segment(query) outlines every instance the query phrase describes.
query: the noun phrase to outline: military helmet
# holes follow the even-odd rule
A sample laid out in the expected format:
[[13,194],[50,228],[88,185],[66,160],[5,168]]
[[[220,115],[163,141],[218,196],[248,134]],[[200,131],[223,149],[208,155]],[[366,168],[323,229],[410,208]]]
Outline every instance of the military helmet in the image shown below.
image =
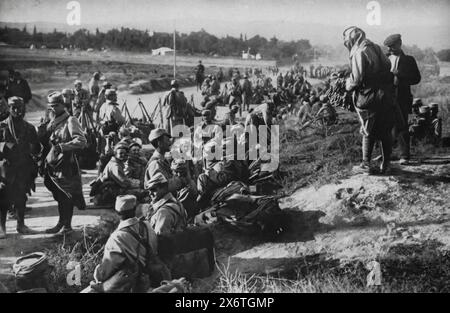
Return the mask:
[[174,80],[171,81],[170,86],[173,87],[178,87],[179,86],[178,81],[174,79]]
[[74,83],[75,86],[80,85],[82,85],[82,81],[80,80],[76,80]]

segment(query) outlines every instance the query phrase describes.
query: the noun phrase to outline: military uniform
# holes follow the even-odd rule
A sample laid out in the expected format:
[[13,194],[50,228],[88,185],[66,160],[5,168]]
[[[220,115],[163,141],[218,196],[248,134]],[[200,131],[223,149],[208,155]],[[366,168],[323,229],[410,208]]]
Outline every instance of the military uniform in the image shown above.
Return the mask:
[[78,118],[81,114],[82,108],[90,112],[89,102],[90,100],[90,96],[88,91],[84,89],[77,90],[75,89],[73,90],[74,98],[72,108],[73,115]]
[[101,177],[101,181],[104,182],[109,181],[113,181],[123,192],[127,192],[131,189],[138,189],[141,184],[139,179],[130,178],[126,176],[125,171],[125,163],[113,156],[104,169]]
[[[35,189],[35,185],[34,181],[37,175],[37,166],[35,161],[41,149],[36,131],[32,125],[20,118],[16,119],[10,115],[7,119],[0,124],[0,177],[4,184],[4,191],[0,205],[0,226],[5,232],[6,213],[8,209],[13,206],[16,212],[18,230],[24,226],[24,215],[27,198],[26,194]],[[9,98],[10,103],[15,101],[19,101],[23,103],[23,99],[16,97]]]
[[[174,86],[168,93],[164,99],[163,105],[164,107],[164,123],[163,128],[170,134],[171,134],[173,127],[177,125],[185,125],[188,118],[188,109],[187,100],[183,92],[179,91]],[[173,80],[172,85],[175,83]]]
[[[86,147],[87,142],[82,129],[77,119],[65,112],[58,116],[56,116],[47,126],[46,132],[40,139],[43,145],[51,148],[46,157],[46,163],[44,179],[44,184],[53,195],[54,199],[58,202],[58,209],[60,217],[58,224],[70,228],[73,212],[73,207],[76,206],[80,209],[85,209],[86,205],[84,199],[82,190],[81,175],[75,151],[78,151]],[[60,93],[54,93],[48,96],[48,100],[50,105],[63,101]],[[56,153],[56,146],[59,146],[61,153]]]
[[165,196],[154,203],[152,203],[153,211],[154,212],[150,219],[151,226],[154,230],[157,235],[168,234],[184,230],[187,225],[187,214],[181,203],[178,202],[170,192],[165,195]]

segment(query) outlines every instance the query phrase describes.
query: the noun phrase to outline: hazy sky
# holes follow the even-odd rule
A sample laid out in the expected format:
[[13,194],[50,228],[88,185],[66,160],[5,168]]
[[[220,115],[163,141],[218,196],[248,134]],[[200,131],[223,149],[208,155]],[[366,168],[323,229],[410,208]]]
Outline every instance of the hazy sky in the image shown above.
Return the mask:
[[[321,24],[340,27],[335,30],[339,37],[342,33],[342,25],[358,25],[364,29],[378,32],[398,29],[405,30],[409,27],[431,29],[429,33],[424,32],[423,35],[433,36],[433,26],[450,31],[450,0],[379,0],[381,7],[381,26],[369,26],[366,22],[368,0],[210,0],[79,0],[81,7],[81,24],[105,24],[124,25],[131,24],[157,31],[166,31],[173,27],[174,19],[178,30],[185,32],[198,30],[202,27],[209,32],[222,37],[226,34],[235,35],[239,29],[243,33],[249,32],[252,36],[257,32],[266,37],[274,35],[283,39],[295,39],[301,33],[299,29],[286,30],[278,28],[278,24],[290,25],[303,24]],[[35,22],[39,21],[65,23],[68,12],[66,8],[68,0],[0,0],[0,22]],[[438,36],[450,37],[450,33],[446,32]],[[257,23],[250,27],[251,22]],[[309,38],[313,43],[315,38]],[[441,40],[448,41],[448,37]]]

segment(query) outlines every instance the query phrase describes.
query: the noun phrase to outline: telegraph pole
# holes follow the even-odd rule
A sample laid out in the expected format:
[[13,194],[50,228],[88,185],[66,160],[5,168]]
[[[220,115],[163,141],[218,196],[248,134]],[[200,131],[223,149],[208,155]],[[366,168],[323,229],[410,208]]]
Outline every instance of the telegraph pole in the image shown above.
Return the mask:
[[174,24],[173,42],[174,50],[174,59],[173,76],[175,80],[176,78],[176,29]]

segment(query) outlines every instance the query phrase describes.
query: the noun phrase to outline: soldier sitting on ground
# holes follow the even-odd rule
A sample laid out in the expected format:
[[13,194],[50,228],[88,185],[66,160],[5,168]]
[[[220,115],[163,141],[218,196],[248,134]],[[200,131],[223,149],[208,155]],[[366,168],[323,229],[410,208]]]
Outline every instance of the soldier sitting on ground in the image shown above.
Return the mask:
[[[158,286],[162,280],[166,280],[171,278],[170,272],[157,255],[157,236],[148,222],[136,218],[136,210],[137,198],[131,195],[125,195],[123,196],[118,196],[115,205],[115,210],[120,217],[121,221],[116,229],[110,236],[105,246],[102,261],[94,270],[94,281],[91,282],[89,287],[82,291],[82,293],[128,292],[146,292],[151,285]],[[125,276],[126,279],[120,279],[120,276]]]
[[169,191],[168,181],[167,180],[162,173],[157,173],[149,180],[146,186],[149,191],[152,202],[152,211],[150,219],[150,223],[156,234],[159,235],[169,234],[182,231],[187,227],[187,214],[181,203],[177,200],[174,197]]
[[125,163],[125,174],[128,178],[135,179],[139,180],[141,184],[141,187],[143,187],[146,167],[148,161],[141,153],[142,146],[138,139],[132,142],[129,146],[129,152],[127,161]]
[[328,97],[324,95],[320,95],[320,101],[322,105],[317,114],[316,113],[316,118],[320,119],[323,123],[324,125],[329,126],[336,123],[337,119],[337,114],[335,109],[328,101]]

